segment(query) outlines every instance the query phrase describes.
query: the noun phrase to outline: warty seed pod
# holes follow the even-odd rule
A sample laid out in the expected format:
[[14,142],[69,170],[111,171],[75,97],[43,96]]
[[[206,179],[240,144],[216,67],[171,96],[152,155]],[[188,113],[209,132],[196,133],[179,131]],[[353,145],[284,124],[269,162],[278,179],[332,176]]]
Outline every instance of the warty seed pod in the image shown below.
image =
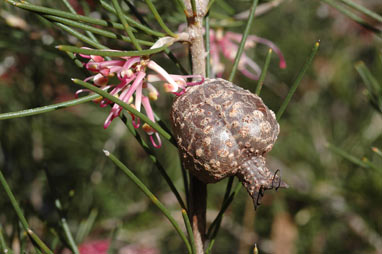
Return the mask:
[[203,183],[213,183],[221,180],[226,177],[236,175],[247,190],[254,202],[255,209],[265,190],[281,187],[288,187],[281,179],[277,173],[272,173],[265,165],[265,156],[272,148],[279,133],[279,125],[276,120],[274,112],[268,109],[260,97],[224,79],[205,79],[203,84],[187,88],[185,93],[176,98],[172,106],[171,117],[173,129],[180,153],[183,165]]

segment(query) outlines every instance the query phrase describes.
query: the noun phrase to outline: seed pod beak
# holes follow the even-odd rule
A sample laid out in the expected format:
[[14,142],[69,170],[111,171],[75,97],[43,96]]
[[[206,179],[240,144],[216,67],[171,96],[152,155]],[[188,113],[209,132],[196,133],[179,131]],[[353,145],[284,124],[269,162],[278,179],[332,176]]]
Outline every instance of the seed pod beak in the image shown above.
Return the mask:
[[280,170],[276,170],[274,174],[266,167],[265,162],[265,158],[261,156],[257,157],[254,157],[243,164],[243,165],[237,173],[239,179],[247,190],[253,201],[254,206],[255,210],[260,205],[262,197],[264,196],[265,191],[273,189],[277,190],[280,188],[287,188],[289,187],[286,183],[281,180]]

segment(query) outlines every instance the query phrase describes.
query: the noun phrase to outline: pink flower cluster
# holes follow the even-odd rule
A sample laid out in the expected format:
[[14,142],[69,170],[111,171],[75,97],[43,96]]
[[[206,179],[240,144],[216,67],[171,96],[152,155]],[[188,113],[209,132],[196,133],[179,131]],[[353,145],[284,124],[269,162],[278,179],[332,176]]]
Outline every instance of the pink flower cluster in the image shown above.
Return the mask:
[[[223,56],[231,61],[234,61],[236,54],[238,50],[239,44],[242,38],[242,34],[235,33],[231,32],[225,32],[225,34],[221,28],[215,31],[210,29],[210,52],[212,64],[212,71],[215,75],[220,76],[223,74],[225,68],[224,64],[220,61],[220,51],[223,55]],[[244,53],[243,54],[239,62],[238,70],[242,72],[248,78],[257,80],[261,73],[261,68],[251,59]],[[248,35],[244,48],[246,49],[254,47],[256,43],[260,43],[264,44],[268,46],[278,55],[280,60],[279,64],[280,68],[286,68],[286,64],[285,59],[280,49],[272,42],[266,39],[253,35]]]
[[[87,78],[83,81],[92,81],[94,85],[100,87],[105,90],[108,90],[111,95],[116,96],[122,101],[130,105],[140,112],[143,105],[143,107],[147,116],[151,121],[155,122],[154,114],[149,100],[157,100],[159,93],[152,83],[159,81],[164,82],[164,88],[166,92],[170,92],[178,95],[182,94],[187,86],[201,84],[204,78],[200,77],[201,81],[197,82],[188,82],[187,78],[194,78],[200,76],[190,75],[186,76],[180,75],[173,75],[168,73],[154,61],[143,57],[123,57],[113,60],[105,60],[102,56],[86,55],[80,55],[89,60],[85,65],[85,68],[95,74]],[[149,136],[154,147],[159,148],[161,145],[161,140],[158,133],[150,126],[144,122],[142,128]],[[122,107],[117,104],[114,104],[104,124],[105,129],[110,125],[113,119],[121,115]],[[101,107],[105,107],[113,103],[103,97],[97,101]],[[135,128],[140,128],[140,119],[131,114],[132,118],[132,122]],[[112,77],[116,77],[119,83],[113,84],[109,82]],[[76,95],[87,90],[83,89],[77,91]],[[147,74],[149,68],[155,73]]]

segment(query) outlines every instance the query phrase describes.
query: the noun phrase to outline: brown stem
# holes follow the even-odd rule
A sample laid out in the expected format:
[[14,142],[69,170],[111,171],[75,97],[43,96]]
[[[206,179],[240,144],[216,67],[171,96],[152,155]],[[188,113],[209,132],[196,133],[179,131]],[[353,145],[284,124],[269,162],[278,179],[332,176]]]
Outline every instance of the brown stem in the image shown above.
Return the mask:
[[190,206],[189,208],[192,225],[193,233],[195,241],[196,253],[199,254],[203,254],[204,252],[205,235],[206,225],[206,209],[207,189],[207,185],[199,180],[195,177],[190,174]]
[[[192,71],[194,75],[200,75],[205,76],[205,58],[206,54],[204,45],[203,30],[203,19],[206,13],[208,0],[196,0],[196,13],[193,13],[190,0],[184,0],[187,11],[188,28],[187,31],[189,33],[190,43],[190,50],[192,62]],[[196,251],[197,254],[203,254],[204,252],[206,221],[206,210],[207,188],[206,184],[200,181],[194,176],[190,175],[190,188],[189,199],[190,205],[189,210],[195,243]]]

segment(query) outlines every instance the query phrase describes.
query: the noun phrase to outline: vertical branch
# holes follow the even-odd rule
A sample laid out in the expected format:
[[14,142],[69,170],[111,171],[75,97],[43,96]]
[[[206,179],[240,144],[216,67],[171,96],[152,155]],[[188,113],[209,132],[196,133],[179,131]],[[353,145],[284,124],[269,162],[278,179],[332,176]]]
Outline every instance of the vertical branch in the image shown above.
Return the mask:
[[191,219],[196,251],[197,254],[204,254],[204,245],[206,237],[205,235],[206,227],[206,215],[207,185],[199,180],[194,176],[190,173],[190,181],[189,200],[190,204],[189,208],[189,212]]
[[205,76],[205,58],[206,54],[204,45],[203,30],[203,19],[206,14],[206,12],[208,1],[206,0],[196,0],[196,12],[194,13],[192,9],[190,1],[185,0],[185,4],[187,8],[188,32],[190,36],[190,51],[192,59],[193,68],[192,70],[194,75],[200,75]]
[[[192,71],[194,75],[199,75],[206,76],[206,71],[205,58],[206,54],[204,45],[203,30],[203,19],[206,14],[208,0],[193,0],[192,5],[190,0],[184,0],[187,11],[186,10],[188,26],[188,31],[190,38],[190,50],[192,65]],[[204,248],[206,224],[206,210],[207,188],[206,184],[200,181],[194,176],[190,175],[190,191],[189,195],[190,201],[189,213],[192,225],[196,251],[197,254],[204,254]]]

